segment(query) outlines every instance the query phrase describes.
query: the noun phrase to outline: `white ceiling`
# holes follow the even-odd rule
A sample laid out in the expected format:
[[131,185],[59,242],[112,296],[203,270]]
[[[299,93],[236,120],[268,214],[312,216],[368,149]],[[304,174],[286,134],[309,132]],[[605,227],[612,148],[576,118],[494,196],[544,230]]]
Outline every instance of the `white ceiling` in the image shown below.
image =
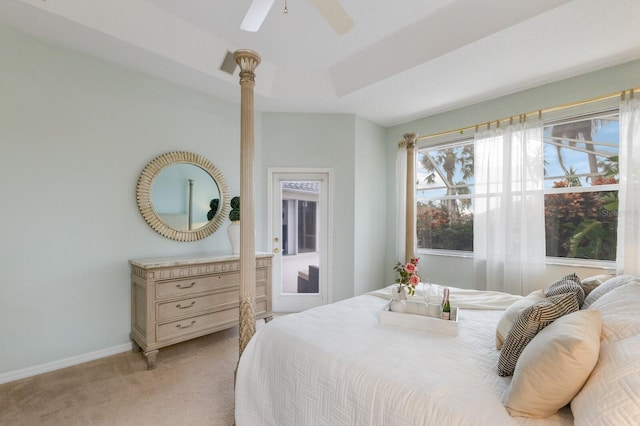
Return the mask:
[[640,58],[640,0],[405,0],[399,1],[339,0],[355,23],[355,28],[339,37],[307,0],[288,0],[288,15],[283,15],[284,0],[277,0],[259,31],[255,33],[240,31],[239,26],[251,0],[0,0],[0,21],[29,34],[133,68],[239,104],[240,93],[237,74],[233,76],[218,70],[226,52],[246,48],[256,50],[263,60],[256,72],[256,109],[265,111],[353,113],[384,126],[389,126],[602,68]]

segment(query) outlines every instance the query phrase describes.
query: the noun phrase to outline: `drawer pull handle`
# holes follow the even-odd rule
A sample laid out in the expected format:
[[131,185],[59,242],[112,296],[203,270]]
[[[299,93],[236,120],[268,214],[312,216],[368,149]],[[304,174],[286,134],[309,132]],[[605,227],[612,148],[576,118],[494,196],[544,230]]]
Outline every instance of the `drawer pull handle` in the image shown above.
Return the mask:
[[188,328],[194,325],[197,322],[194,320],[188,325],[177,324],[176,327],[182,329]]
[[186,286],[182,286],[181,284],[177,284],[176,287],[180,289],[186,289],[191,288],[197,283],[193,282],[191,284]]
[[180,305],[182,304],[178,304],[177,303],[176,308],[181,309],[186,309],[192,307],[193,307],[196,302],[197,301],[192,301],[190,305],[184,306]]

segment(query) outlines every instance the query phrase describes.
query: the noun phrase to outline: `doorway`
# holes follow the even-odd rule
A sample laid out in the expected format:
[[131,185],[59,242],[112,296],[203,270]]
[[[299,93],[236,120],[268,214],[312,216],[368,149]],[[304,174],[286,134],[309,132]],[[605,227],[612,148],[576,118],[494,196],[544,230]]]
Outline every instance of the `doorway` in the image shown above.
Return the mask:
[[269,169],[270,182],[269,193],[269,219],[273,258],[273,312],[297,312],[328,303],[330,299],[328,284],[329,278],[330,241],[328,237],[331,233],[330,207],[331,193],[331,169]]

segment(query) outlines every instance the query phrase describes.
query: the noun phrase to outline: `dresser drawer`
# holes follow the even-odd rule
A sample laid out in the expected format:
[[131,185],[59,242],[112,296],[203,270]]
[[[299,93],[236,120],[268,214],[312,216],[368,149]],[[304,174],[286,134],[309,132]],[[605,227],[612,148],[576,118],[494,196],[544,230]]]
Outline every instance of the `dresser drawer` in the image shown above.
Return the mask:
[[239,272],[228,273],[212,275],[190,278],[182,280],[175,280],[158,282],[156,286],[156,298],[157,300],[175,297],[188,296],[200,293],[214,290],[223,289],[228,287],[239,286]]
[[265,269],[267,268],[264,268],[260,269],[256,269],[256,282],[262,282],[266,283],[268,277],[270,273],[270,270]]
[[267,302],[266,300],[264,301],[257,301],[256,303],[255,310],[255,314],[256,316],[261,315],[267,313]]
[[257,285],[256,288],[256,298],[265,297],[266,297],[267,290],[267,286],[265,285]]
[[239,290],[232,290],[224,292],[189,298],[169,302],[159,303],[156,310],[156,320],[162,321],[212,310],[221,309],[237,306],[239,298]]
[[221,328],[226,323],[232,324],[238,321],[238,307],[192,317],[185,319],[157,325],[157,341],[166,340],[185,335],[202,331],[212,327],[217,327]]

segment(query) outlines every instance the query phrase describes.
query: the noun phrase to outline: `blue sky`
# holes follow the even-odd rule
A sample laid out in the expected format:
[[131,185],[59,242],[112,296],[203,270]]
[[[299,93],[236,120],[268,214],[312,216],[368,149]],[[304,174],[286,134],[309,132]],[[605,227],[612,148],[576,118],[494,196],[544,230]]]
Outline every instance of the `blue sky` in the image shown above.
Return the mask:
[[[618,154],[619,132],[619,122],[616,120],[603,121],[603,125],[597,128],[592,137],[595,143],[599,142],[616,145],[614,146],[598,145],[594,146],[596,151],[611,156]],[[546,188],[552,187],[553,181],[562,180],[557,178],[553,179],[554,176],[564,176],[564,172],[559,164],[555,146],[545,143],[545,167],[547,175],[549,178],[545,184]],[[564,163],[567,168],[572,167],[578,174],[589,173],[588,154],[569,148],[562,148],[562,152]],[[550,136],[552,127],[545,128],[544,136],[546,142]],[[577,143],[575,148],[584,149],[584,143]],[[597,161],[600,162],[604,160],[605,156],[597,156]],[[583,177],[582,184],[586,186],[590,184]]]

